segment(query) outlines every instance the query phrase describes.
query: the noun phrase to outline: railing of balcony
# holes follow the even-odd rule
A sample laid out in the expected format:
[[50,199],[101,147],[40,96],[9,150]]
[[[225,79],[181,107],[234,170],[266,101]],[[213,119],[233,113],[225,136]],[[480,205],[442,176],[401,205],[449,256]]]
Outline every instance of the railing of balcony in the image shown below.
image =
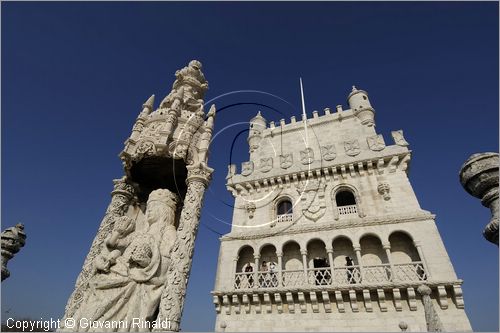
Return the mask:
[[304,276],[304,270],[285,270],[281,271],[282,279],[281,283],[279,283],[279,272],[254,272],[236,273],[234,287],[236,289],[259,288],[287,287],[335,285],[362,284],[372,284],[394,282],[412,282],[423,281],[427,279],[427,275],[422,262],[414,262],[405,264],[394,264],[391,270],[391,265],[387,264],[364,266],[357,265],[340,267],[333,267],[333,277],[331,267],[307,269],[307,281]]
[[285,222],[292,222],[293,220],[293,214],[280,214],[282,215],[277,215],[277,221],[278,223]]
[[344,215],[357,214],[357,205],[348,205],[346,206],[341,206],[337,207],[339,215]]

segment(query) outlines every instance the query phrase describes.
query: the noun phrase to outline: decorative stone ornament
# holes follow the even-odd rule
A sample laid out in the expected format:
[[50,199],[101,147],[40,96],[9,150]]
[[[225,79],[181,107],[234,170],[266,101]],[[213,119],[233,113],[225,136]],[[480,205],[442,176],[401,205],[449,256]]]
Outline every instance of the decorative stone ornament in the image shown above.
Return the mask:
[[370,137],[367,138],[367,142],[369,147],[372,151],[380,151],[384,149],[385,147],[385,143],[382,135],[380,134]]
[[391,199],[390,192],[390,187],[388,183],[382,182],[383,183],[379,183],[378,188],[377,186],[378,193],[382,195],[384,199],[385,200],[387,201]]
[[328,161],[334,160],[336,157],[336,150],[334,145],[332,144],[330,145],[326,145],[321,147],[322,155],[323,160]]
[[[177,72],[172,91],[162,101],[159,109],[153,111],[154,95],[146,101],[120,156],[123,162],[125,176],[115,181],[110,204],[93,242],[66,308],[64,318],[84,318],[113,321],[138,319],[157,322],[168,319],[171,324],[169,330],[178,331],[192,259],[204,194],[214,170],[208,167],[208,153],[213,131],[216,112],[214,104],[205,115],[203,98],[208,85],[201,70],[201,62],[194,60]],[[228,175],[232,177],[236,171],[235,165],[229,166]],[[62,330],[81,330],[83,327],[66,327]]]
[[244,176],[248,176],[252,174],[253,173],[254,167],[253,161],[249,161],[247,162],[243,162],[242,165],[242,169],[241,174]]
[[273,158],[271,157],[267,157],[269,158],[261,158],[260,163],[260,171],[263,172],[269,172],[273,167]]
[[9,277],[10,273],[7,268],[7,264],[9,260],[13,258],[16,253],[25,245],[26,235],[24,231],[24,224],[17,224],[16,226],[5,229],[1,234],[1,281],[2,281]]
[[300,151],[300,153],[301,163],[305,165],[310,164],[313,162],[314,158],[314,152],[311,148],[307,148],[304,150]]
[[324,215],[326,211],[325,191],[325,186],[324,182],[314,178],[299,182],[296,188],[300,196],[303,215],[310,220],[316,221]]
[[231,164],[229,165],[228,166],[228,173],[226,177],[226,180],[232,178],[236,173],[236,166],[235,164]]
[[254,203],[250,202],[247,202],[245,206],[247,213],[250,219],[252,219],[254,215],[254,213],[256,209],[256,205]]
[[361,150],[360,149],[359,143],[357,139],[352,139],[354,140],[348,140],[344,142],[344,147],[345,151],[348,156],[355,156],[359,154]]
[[480,199],[483,206],[490,208],[492,217],[483,232],[485,238],[498,246],[499,242],[499,188],[499,153],[480,153],[471,155],[461,168],[460,173],[460,181],[465,190],[471,195]]
[[405,139],[402,130],[398,130],[396,131],[392,131],[391,134],[396,145],[402,146],[405,147],[409,145],[409,144]]
[[280,167],[284,169],[286,169],[292,166],[293,164],[293,156],[291,153],[287,153],[287,154],[280,155]]

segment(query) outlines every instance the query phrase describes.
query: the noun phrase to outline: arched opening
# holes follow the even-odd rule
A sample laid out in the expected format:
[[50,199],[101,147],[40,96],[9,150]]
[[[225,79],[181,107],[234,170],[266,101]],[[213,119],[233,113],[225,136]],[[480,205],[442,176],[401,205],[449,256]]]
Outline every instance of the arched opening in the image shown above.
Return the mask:
[[358,214],[357,202],[354,194],[351,190],[347,189],[340,189],[335,195],[335,202],[338,212],[339,216],[345,215]]
[[426,280],[427,278],[423,263],[411,237],[406,233],[397,231],[392,233],[389,237],[389,240],[391,248],[391,259],[394,269],[395,278],[401,281],[417,281]]
[[264,288],[269,287],[278,287],[278,279],[277,272],[278,268],[277,264],[278,260],[277,258],[276,249],[274,245],[268,244],[261,248],[260,253],[260,262],[258,272],[258,280],[259,286]]
[[359,268],[359,264],[356,257],[351,240],[346,237],[341,236],[334,239],[332,243],[333,251],[333,270],[334,274],[333,278],[335,283],[340,284],[353,284],[361,282],[361,277]]
[[235,289],[239,289],[252,288],[254,285],[254,273],[255,269],[254,256],[254,249],[250,246],[245,246],[240,249],[238,255],[238,259],[236,267],[235,279],[234,284]]
[[302,257],[300,252],[300,248],[299,244],[294,241],[291,241],[286,243],[283,247],[283,270],[282,274],[283,280],[283,286],[287,287],[298,286],[303,285],[304,281],[304,274],[302,262]]
[[373,235],[367,235],[362,237],[360,241],[362,266],[363,268],[363,280],[367,283],[374,283],[390,281],[391,275],[390,267],[386,253],[379,238]]
[[276,212],[277,222],[292,222],[293,220],[293,206],[291,200],[287,198],[282,198],[284,199],[279,200],[276,207]]
[[317,285],[326,285],[331,283],[331,272],[329,268],[330,264],[328,261],[328,257],[326,252],[326,248],[324,242],[318,239],[315,239],[310,241],[307,245],[308,278],[310,284]]

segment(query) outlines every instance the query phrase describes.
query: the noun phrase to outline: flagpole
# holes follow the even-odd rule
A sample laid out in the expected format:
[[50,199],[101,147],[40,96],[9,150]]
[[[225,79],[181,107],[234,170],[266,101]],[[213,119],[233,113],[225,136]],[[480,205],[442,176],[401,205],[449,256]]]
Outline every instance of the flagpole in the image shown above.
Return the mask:
[[305,102],[303,88],[303,84],[301,76],[299,79],[300,81],[301,98],[302,106],[302,116],[304,125],[305,133],[306,148],[308,148],[309,147],[308,142],[307,122],[307,118],[305,106]]

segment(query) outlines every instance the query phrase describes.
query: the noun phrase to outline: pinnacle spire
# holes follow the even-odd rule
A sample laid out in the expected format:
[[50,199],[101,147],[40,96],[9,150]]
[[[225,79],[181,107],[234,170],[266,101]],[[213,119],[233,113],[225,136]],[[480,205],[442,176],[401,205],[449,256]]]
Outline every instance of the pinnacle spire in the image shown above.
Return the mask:
[[152,95],[151,95],[143,105],[143,108],[148,108],[151,113],[153,111],[155,96],[154,94]]

